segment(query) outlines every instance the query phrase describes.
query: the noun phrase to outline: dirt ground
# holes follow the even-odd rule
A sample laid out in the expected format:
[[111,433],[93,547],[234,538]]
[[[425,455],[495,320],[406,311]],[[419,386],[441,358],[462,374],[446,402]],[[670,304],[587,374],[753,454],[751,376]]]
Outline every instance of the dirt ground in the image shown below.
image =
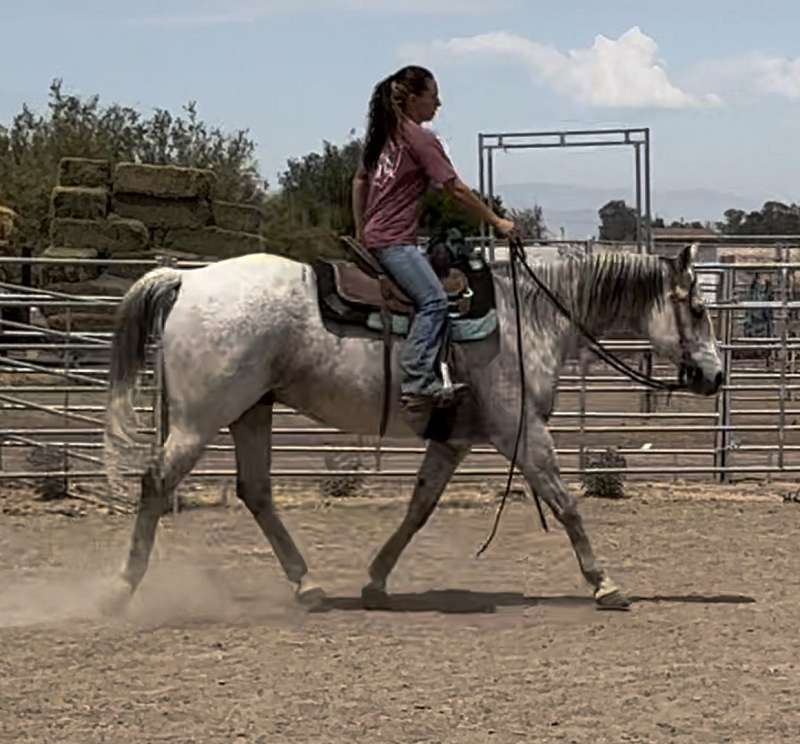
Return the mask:
[[404,500],[382,497],[343,500],[325,505],[314,492],[278,492],[285,519],[318,578],[332,596],[330,611],[308,615],[296,607],[274,556],[247,512],[239,506],[193,509],[163,520],[150,572],[124,617],[105,619],[95,609],[106,579],[123,557],[132,517],[107,513],[85,501],[34,502],[27,492],[5,489],[0,498],[0,742],[270,742],[456,742],[463,744],[494,742],[722,742],[763,744],[800,741],[800,676],[797,633],[800,610],[800,574],[797,553],[800,504],[782,499],[797,485],[756,483],[732,488],[662,483],[631,485],[629,500],[583,500],[581,507],[597,553],[636,602],[629,613],[596,612],[561,528],[542,533],[530,503],[510,503],[494,545],[478,560],[473,555],[489,529],[494,498],[455,487],[399,563],[391,581],[392,610],[365,612],[358,597],[368,560],[403,515]]

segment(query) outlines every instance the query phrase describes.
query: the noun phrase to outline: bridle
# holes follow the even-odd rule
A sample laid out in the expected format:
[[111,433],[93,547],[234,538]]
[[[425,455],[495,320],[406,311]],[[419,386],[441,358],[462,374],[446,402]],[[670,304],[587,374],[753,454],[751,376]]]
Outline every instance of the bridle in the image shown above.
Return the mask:
[[[531,279],[565,319],[578,330],[580,334],[588,343],[591,351],[610,366],[631,380],[650,388],[671,393],[678,390],[686,389],[687,385],[679,380],[671,383],[649,376],[630,366],[612,352],[608,351],[602,344],[580,321],[576,320],[555,294],[535,273],[527,262],[521,240],[517,237],[509,240],[511,254],[510,259],[512,266],[512,280],[515,280],[513,268],[515,263],[520,263]],[[684,293],[679,289],[673,289],[668,296],[672,304],[681,353],[680,369],[688,367],[691,360],[691,350],[684,326],[681,320],[679,310],[680,305],[690,300],[691,291]],[[519,309],[517,304],[516,311],[518,317]],[[679,371],[679,378],[683,375]]]
[[[686,379],[687,373],[695,367],[692,363],[691,345],[686,333],[685,326],[680,317],[680,307],[685,304],[690,305],[697,280],[696,276],[692,275],[692,282],[688,290],[676,287],[669,292],[669,300],[672,307],[676,330],[678,337],[681,356],[678,368],[678,385],[675,389],[687,389]],[[689,313],[693,312],[690,306]]]

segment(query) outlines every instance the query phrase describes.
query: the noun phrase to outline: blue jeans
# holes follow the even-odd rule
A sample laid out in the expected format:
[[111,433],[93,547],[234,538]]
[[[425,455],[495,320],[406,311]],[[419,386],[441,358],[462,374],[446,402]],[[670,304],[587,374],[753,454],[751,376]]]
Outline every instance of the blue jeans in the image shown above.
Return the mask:
[[448,299],[441,282],[433,270],[426,256],[414,244],[388,246],[374,250],[374,255],[389,276],[416,305],[416,313],[403,347],[400,358],[400,366],[403,376],[401,383],[401,394],[435,395],[442,387],[442,383],[435,373],[435,365],[448,315]]

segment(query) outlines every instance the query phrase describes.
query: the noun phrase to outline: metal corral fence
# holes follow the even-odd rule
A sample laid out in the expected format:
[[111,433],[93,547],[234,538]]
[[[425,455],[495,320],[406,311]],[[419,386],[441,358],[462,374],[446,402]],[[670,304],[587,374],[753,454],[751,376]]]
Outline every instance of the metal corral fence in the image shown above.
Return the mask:
[[[799,347],[800,285],[794,278],[800,267],[800,237],[753,238],[705,243],[698,274],[712,313],[728,375],[722,393],[712,400],[676,393],[669,400],[633,384],[599,362],[583,357],[569,361],[560,380],[558,409],[551,422],[564,476],[571,480],[588,471],[603,471],[590,465],[594,454],[612,447],[625,458],[627,478],[735,479],[746,477],[791,477],[800,470],[800,406],[797,402],[800,378],[795,364]],[[80,481],[105,478],[102,447],[110,339],[108,331],[74,330],[73,316],[112,312],[120,297],[99,295],[83,296],[31,288],[31,267],[60,263],[58,259],[0,258],[1,263],[22,265],[22,283],[0,283],[0,479],[41,479],[43,475]],[[422,446],[352,435],[314,423],[296,412],[277,406],[273,442],[273,473],[276,478],[321,478],[329,474],[401,479],[413,477],[423,452]],[[153,443],[164,436],[156,343],[137,394],[137,411]],[[193,471],[193,478],[234,477],[233,447],[227,430],[222,430]],[[490,447],[477,447],[457,472],[456,479],[492,480],[506,475],[507,462]],[[674,377],[674,368],[656,362],[647,343],[639,339],[609,339],[607,346],[656,376]],[[553,241],[528,250],[561,251],[624,250],[625,246]],[[160,265],[166,261],[68,260],[63,263],[137,268]],[[190,269],[204,264],[171,260],[171,265]],[[667,245],[657,249],[665,254],[678,249]]]

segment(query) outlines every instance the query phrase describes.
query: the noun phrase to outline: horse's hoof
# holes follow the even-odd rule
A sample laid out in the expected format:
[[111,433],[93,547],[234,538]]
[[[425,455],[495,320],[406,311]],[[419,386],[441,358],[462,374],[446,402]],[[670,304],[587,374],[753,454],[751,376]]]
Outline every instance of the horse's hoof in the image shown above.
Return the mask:
[[372,584],[368,584],[362,588],[361,595],[363,605],[365,609],[374,610],[386,609],[389,604],[389,598],[385,590]]
[[127,583],[115,581],[97,602],[97,612],[104,617],[116,617],[123,614],[127,608],[133,595],[133,591]]
[[296,593],[296,598],[299,604],[308,611],[319,611],[325,607],[327,600],[327,596],[324,590],[320,586],[310,585],[311,586],[299,588]]
[[606,610],[614,610],[625,611],[629,609],[631,605],[631,601],[622,591],[615,589],[610,592],[595,598],[597,609]]

